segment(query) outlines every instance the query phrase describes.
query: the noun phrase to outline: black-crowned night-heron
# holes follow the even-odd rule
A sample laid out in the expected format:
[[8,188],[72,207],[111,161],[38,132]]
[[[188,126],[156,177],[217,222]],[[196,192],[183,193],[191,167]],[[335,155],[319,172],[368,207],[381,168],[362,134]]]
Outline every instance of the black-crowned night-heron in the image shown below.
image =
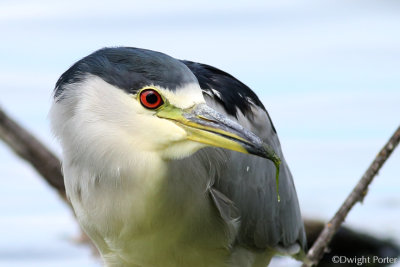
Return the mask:
[[[50,112],[52,127],[63,148],[63,168],[67,193],[80,224],[98,248],[107,266],[175,267],[220,266],[266,266],[275,252],[301,256],[305,248],[305,235],[296,193],[291,174],[282,153],[277,135],[268,113],[256,95],[245,85],[227,73],[208,65],[179,60],[158,52],[136,48],[121,47],[102,49],[80,60],[62,75],[56,85],[53,105]],[[280,161],[279,190],[275,178]]]

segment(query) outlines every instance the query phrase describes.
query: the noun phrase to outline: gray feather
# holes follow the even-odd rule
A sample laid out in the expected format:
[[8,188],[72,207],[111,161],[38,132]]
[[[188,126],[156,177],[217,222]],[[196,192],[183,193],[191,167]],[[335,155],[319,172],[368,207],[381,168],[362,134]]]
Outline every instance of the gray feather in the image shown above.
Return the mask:
[[[259,108],[253,106],[251,120],[239,112],[238,120],[230,115],[231,119],[236,120],[246,128],[250,130],[260,137],[275,150],[281,159],[280,183],[279,192],[281,200],[278,204],[275,183],[275,166],[271,161],[256,156],[244,154],[232,151],[227,151],[227,157],[226,168],[215,181],[213,187],[230,199],[238,209],[240,214],[240,227],[237,240],[240,245],[257,249],[273,248],[277,246],[288,247],[298,242],[305,251],[306,247],[306,239],[296,192],[291,173],[282,153],[278,138],[266,112]],[[206,97],[207,104],[222,113],[228,115],[220,105],[210,97]]]

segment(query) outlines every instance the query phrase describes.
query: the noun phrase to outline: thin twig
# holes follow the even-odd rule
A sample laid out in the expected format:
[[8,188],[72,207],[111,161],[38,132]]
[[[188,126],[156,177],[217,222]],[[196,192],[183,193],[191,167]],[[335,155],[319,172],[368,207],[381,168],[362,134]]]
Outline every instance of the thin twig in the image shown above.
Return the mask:
[[400,125],[395,132],[376,157],[353,190],[333,217],[325,226],[318,238],[308,252],[307,256],[308,262],[304,263],[301,267],[309,267],[317,264],[323,256],[332,238],[339,228],[354,205],[358,202],[363,200],[367,193],[369,185],[377,174],[380,169],[399,143],[400,139]]
[[7,115],[0,107],[0,138],[19,156],[31,164],[36,171],[47,181],[49,185],[56,189],[60,196],[66,200],[65,190],[63,176],[61,170],[61,165],[59,159],[50,151],[36,138]]

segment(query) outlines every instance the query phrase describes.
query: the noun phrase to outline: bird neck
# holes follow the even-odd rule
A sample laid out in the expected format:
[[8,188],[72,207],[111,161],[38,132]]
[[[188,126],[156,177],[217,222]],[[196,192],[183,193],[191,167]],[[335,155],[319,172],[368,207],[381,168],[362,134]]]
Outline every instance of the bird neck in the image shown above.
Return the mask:
[[[79,221],[87,233],[92,238],[103,255],[108,255],[112,254],[119,259],[126,259],[144,261],[151,259],[163,252],[173,250],[181,251],[185,247],[177,247],[178,244],[196,241],[196,247],[208,250],[213,246],[222,247],[227,243],[224,230],[219,218],[214,216],[215,208],[210,203],[207,188],[212,178],[215,174],[211,162],[216,162],[203,151],[185,159],[168,161],[151,153],[131,151],[129,155],[113,161],[114,156],[105,155],[96,163],[97,157],[92,158],[89,165],[81,161],[65,167],[66,175],[66,187]],[[205,228],[212,236],[201,235]],[[106,166],[95,166],[102,163],[106,162]]]

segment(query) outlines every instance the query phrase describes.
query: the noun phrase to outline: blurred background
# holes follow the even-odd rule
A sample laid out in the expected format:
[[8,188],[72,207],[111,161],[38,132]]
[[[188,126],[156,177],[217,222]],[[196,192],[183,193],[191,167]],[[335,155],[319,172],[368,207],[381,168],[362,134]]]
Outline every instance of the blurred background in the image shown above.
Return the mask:
[[[52,100],[51,93],[58,78],[73,62],[104,46],[132,46],[161,51],[174,57],[210,64],[230,73],[254,90],[266,106],[277,129],[286,158],[293,173],[304,217],[327,220],[332,216],[383,145],[398,126],[400,119],[400,2],[387,0],[338,1],[298,0],[263,1],[182,1],[121,1],[4,1],[0,2],[0,106],[59,155],[60,148],[52,136],[47,115]],[[79,229],[69,209],[33,169],[14,155],[8,147],[0,141],[0,267],[25,266],[100,266],[100,262],[93,257],[89,248],[74,242],[79,235]],[[357,204],[346,220],[346,225],[384,239],[391,239],[400,244],[400,151],[396,150],[372,185],[363,204]],[[290,263],[275,261],[275,266],[286,266]],[[291,266],[300,266],[293,261]]]

